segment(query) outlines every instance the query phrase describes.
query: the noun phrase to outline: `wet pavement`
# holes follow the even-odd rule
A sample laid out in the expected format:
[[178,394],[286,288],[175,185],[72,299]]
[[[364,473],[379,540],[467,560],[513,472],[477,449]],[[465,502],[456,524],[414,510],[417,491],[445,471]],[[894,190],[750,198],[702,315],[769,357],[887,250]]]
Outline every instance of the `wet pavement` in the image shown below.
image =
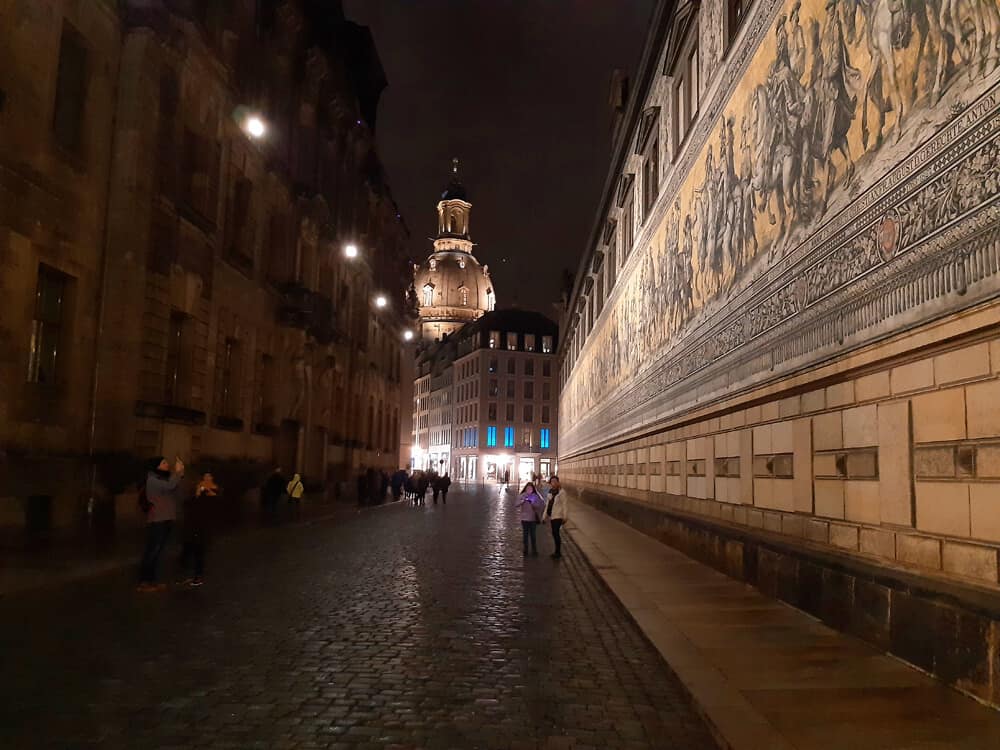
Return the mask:
[[540,530],[540,558],[523,558],[512,495],[499,496],[493,487],[465,491],[455,487],[446,506],[376,508],[345,522],[270,529],[222,540],[210,551],[206,586],[154,594],[135,594],[130,571],[0,599],[0,747],[19,748],[576,748],[713,748],[714,744],[679,683],[569,541],[560,562],[549,559],[552,544],[546,528]]

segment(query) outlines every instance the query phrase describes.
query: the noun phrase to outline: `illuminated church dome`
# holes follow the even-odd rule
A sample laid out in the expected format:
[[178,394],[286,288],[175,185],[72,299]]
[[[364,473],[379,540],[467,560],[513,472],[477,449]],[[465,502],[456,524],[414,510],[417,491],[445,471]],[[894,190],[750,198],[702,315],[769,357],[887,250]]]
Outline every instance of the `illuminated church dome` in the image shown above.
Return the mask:
[[438,232],[433,251],[423,263],[414,270],[414,287],[418,297],[421,334],[425,341],[438,340],[495,308],[495,292],[486,266],[481,265],[473,254],[473,245],[469,233],[469,224],[471,208],[467,193],[458,176],[458,160],[454,159],[451,178],[437,205],[438,219]]

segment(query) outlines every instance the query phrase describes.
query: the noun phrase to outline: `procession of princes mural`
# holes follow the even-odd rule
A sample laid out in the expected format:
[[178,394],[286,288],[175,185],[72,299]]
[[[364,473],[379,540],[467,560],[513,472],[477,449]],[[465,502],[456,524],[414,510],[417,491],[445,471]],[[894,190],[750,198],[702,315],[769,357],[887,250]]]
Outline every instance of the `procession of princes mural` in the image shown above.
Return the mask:
[[702,152],[671,197],[666,217],[639,254],[620,294],[589,342],[595,354],[577,364],[562,406],[568,424],[584,416],[610,393],[682,339],[686,328],[699,313],[711,313],[812,234],[823,222],[888,173],[892,167],[998,82],[1000,62],[1000,0],[796,0],[784,3],[749,62]]

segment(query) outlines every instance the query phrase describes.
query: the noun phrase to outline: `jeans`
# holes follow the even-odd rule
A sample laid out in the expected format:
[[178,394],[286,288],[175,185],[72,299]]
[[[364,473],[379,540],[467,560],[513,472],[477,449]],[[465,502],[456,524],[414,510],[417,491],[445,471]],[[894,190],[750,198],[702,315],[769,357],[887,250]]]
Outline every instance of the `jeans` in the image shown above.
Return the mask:
[[193,557],[194,569],[194,577],[199,578],[203,577],[204,571],[205,555],[207,543],[206,536],[202,533],[195,533],[189,539],[184,542],[181,558],[182,567],[187,568],[189,562]]
[[167,520],[147,524],[145,547],[140,568],[140,582],[147,583],[155,583],[157,576],[158,562],[169,538],[174,521]]
[[523,543],[524,555],[527,555],[529,550],[529,539],[532,554],[537,555],[537,547],[536,532],[537,522],[533,521],[522,521]]
[[446,504],[448,491],[446,490],[442,490],[441,493],[441,497],[443,504]]
[[561,528],[564,522],[562,519],[550,519],[551,529],[555,547],[555,556],[561,556]]

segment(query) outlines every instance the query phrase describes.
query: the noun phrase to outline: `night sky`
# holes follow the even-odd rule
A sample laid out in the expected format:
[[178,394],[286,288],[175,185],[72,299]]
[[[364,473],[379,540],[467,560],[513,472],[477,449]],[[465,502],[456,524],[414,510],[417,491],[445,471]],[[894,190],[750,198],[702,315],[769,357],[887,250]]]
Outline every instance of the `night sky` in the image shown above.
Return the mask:
[[435,203],[447,181],[452,156],[461,159],[461,176],[473,205],[471,231],[479,261],[488,264],[495,284],[499,308],[514,305],[553,314],[552,303],[559,299],[562,268],[576,269],[594,218],[610,154],[609,84],[613,68],[635,70],[654,0],[344,0],[347,17],[371,27],[389,82],[378,112],[377,137],[391,186],[413,238],[412,257],[424,260],[436,229]]

